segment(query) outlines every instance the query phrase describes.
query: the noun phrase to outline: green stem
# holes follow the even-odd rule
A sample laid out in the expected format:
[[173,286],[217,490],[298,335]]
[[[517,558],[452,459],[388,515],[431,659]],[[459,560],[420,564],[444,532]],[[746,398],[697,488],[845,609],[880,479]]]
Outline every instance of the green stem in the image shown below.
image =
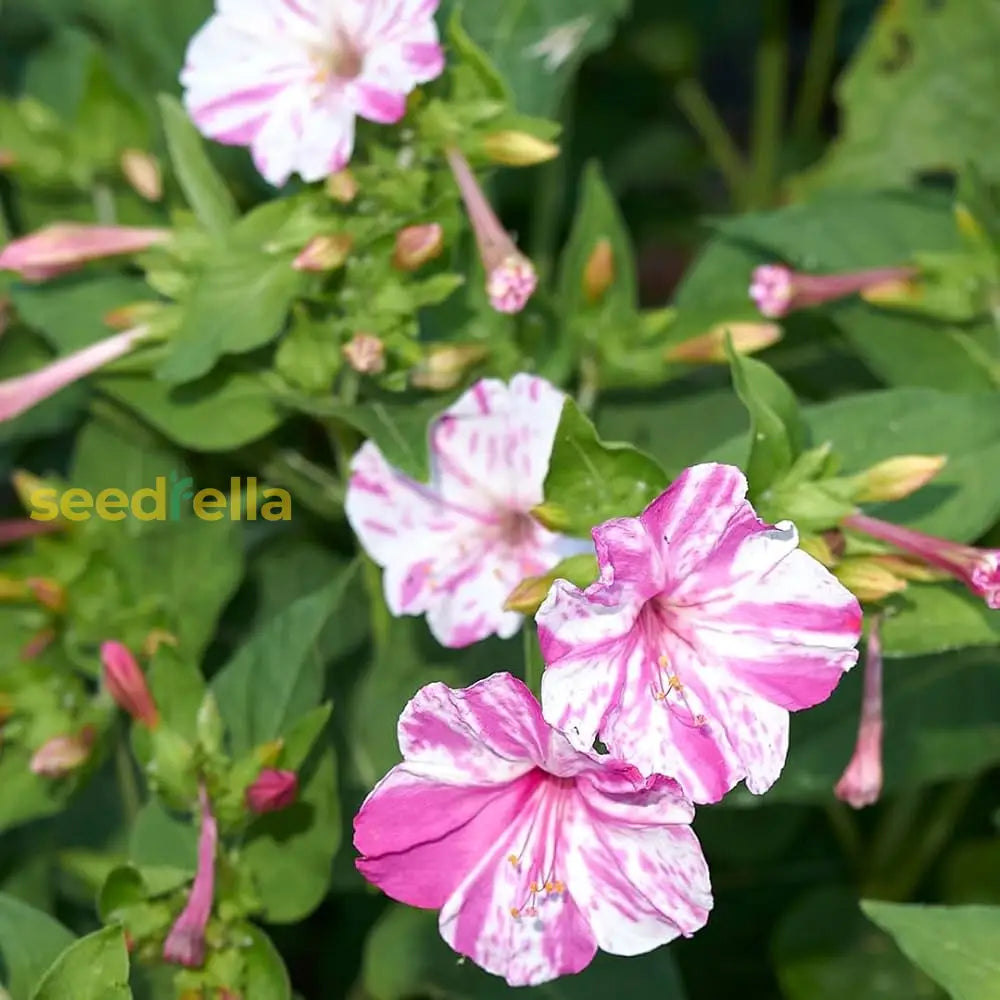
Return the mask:
[[586,414],[590,414],[595,407],[599,391],[599,383],[600,375],[598,361],[591,355],[587,354],[581,358],[579,371],[580,377],[580,385],[577,397],[578,406]]
[[827,816],[834,834],[839,843],[843,853],[853,868],[858,868],[863,854],[863,847],[861,837],[853,815],[850,809],[843,802],[835,801],[826,807]]
[[916,789],[901,793],[886,805],[869,847],[868,853],[866,877],[870,880],[876,877],[879,872],[886,870],[912,831],[917,825],[917,818],[924,804],[924,794],[922,790]]
[[711,100],[699,81],[694,78],[685,78],[675,86],[674,97],[680,109],[705,145],[708,155],[722,176],[734,205],[741,208],[744,204],[748,179],[748,169],[744,158]]
[[106,184],[102,182],[95,182],[91,192],[96,221],[101,225],[115,225],[117,218],[116,205],[112,189]]
[[838,34],[844,0],[818,0],[816,15],[813,24],[809,49],[802,82],[797,96],[793,117],[793,131],[800,140],[807,141],[813,139],[818,133],[824,103],[830,84],[836,59]]
[[343,483],[327,470],[292,450],[283,450],[269,457],[260,464],[260,474],[274,485],[284,487],[294,494],[305,506],[323,518],[338,518],[342,513],[345,500],[345,488]]
[[119,790],[127,822],[131,828],[141,808],[141,798],[126,734],[122,726],[117,735],[115,750],[115,765]]
[[561,154],[541,168],[533,206],[530,254],[539,276],[540,283],[544,285],[550,280],[554,270],[564,192],[566,186],[568,163],[566,148],[571,141],[574,121],[575,97],[575,87],[570,83],[562,99],[559,117],[562,127],[560,139]]
[[365,588],[368,595],[371,612],[372,633],[377,654],[387,647],[390,633],[392,617],[385,602],[382,584],[382,573],[380,567],[366,555],[362,555]]
[[540,699],[542,673],[544,668],[535,629],[526,622],[522,628],[525,666],[525,685]]
[[751,142],[751,172],[749,188],[749,207],[764,207],[772,202],[776,186],[782,139],[782,128],[786,98],[788,63],[787,26],[787,0],[764,0],[762,32],[756,58],[754,103]]

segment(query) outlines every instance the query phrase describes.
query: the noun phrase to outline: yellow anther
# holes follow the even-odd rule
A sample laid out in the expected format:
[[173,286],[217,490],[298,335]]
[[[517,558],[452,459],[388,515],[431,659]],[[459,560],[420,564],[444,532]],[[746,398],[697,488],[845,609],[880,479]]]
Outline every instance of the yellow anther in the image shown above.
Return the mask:
[[666,693],[661,691],[655,691],[654,696],[655,700],[662,701],[666,699]]
[[539,884],[535,881],[531,881],[529,888],[531,893],[539,893]]
[[553,891],[558,894],[562,894],[565,890],[565,884],[558,880],[554,883],[554,887]]
[[519,860],[516,854],[511,854],[507,857],[507,861],[512,865],[516,866]]
[[669,659],[665,654],[661,654],[658,659],[659,666],[664,668],[669,665]]
[[677,675],[673,674],[668,678],[667,682],[669,690],[683,691],[683,685]]
[[545,884],[544,888],[547,893],[551,893],[555,891],[555,884],[548,880]]
[[517,907],[510,907],[510,915],[515,918],[519,918],[521,910]]

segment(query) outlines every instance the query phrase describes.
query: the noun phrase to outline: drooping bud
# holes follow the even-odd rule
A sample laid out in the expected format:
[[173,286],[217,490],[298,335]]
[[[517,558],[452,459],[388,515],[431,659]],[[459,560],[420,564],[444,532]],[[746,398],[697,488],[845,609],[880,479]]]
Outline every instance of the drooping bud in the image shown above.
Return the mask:
[[46,741],[32,756],[29,766],[31,771],[38,775],[51,778],[63,777],[77,770],[86,763],[90,756],[96,737],[96,733],[92,726],[86,726],[77,734],[55,736]]
[[425,360],[413,369],[410,376],[411,383],[416,387],[436,391],[445,391],[457,385],[470,368],[486,359],[491,354],[489,346],[473,343],[441,344],[431,348]]
[[792,311],[840,299],[889,282],[909,279],[917,273],[913,267],[891,267],[828,275],[814,275],[798,273],[783,265],[770,264],[759,266],[754,270],[749,293],[762,315],[769,318],[779,318]]
[[350,204],[357,196],[359,187],[356,179],[351,171],[345,168],[329,176],[326,182],[326,192],[334,200],[342,204]]
[[486,283],[487,294],[493,308],[502,313],[513,314],[521,311],[537,288],[537,275],[531,261],[520,252],[494,212],[464,156],[454,147],[447,151],[448,161],[462,196],[475,236],[487,278]]
[[739,321],[718,324],[705,333],[669,347],[664,355],[667,361],[687,363],[707,363],[722,364],[727,363],[726,344],[727,335],[731,337],[734,350],[740,355],[751,355],[776,343],[782,338],[782,330],[779,324]]
[[0,546],[10,545],[29,538],[59,530],[64,526],[57,521],[37,521],[29,519],[13,519],[9,520],[0,520]]
[[382,373],[386,366],[384,345],[380,338],[372,334],[364,333],[356,333],[349,342],[342,347],[342,354],[352,369],[361,374],[374,375]]
[[162,175],[158,161],[151,153],[137,149],[127,149],[122,152],[119,162],[123,175],[133,189],[144,199],[151,202],[161,201],[163,194]]
[[557,157],[560,152],[559,146],[523,132],[510,130],[504,130],[488,135],[482,140],[481,147],[485,155],[495,163],[515,167],[527,167],[547,162]]
[[442,226],[436,223],[406,227],[397,234],[392,264],[399,270],[406,272],[416,271],[428,262],[440,256],[444,247],[444,232]]
[[834,567],[833,572],[843,585],[855,595],[860,601],[875,602],[906,589],[908,581],[896,575],[888,568],[873,559],[866,557],[852,557],[843,560]]
[[107,641],[101,644],[100,652],[104,683],[113,700],[136,721],[154,730],[159,723],[159,715],[145,678],[135,658],[126,646],[116,641]]
[[193,968],[202,967],[205,959],[205,932],[213,905],[215,881],[215,858],[218,840],[217,822],[212,812],[207,791],[203,783],[199,788],[199,801],[201,816],[201,825],[198,848],[198,863],[195,877],[187,903],[170,930],[163,947],[163,958],[167,962]]
[[585,266],[582,279],[582,286],[585,300],[592,305],[598,303],[615,281],[615,264],[613,247],[610,240],[606,238],[600,238],[594,246]]
[[37,602],[49,610],[58,614],[65,611],[67,598],[65,588],[56,581],[50,578],[43,578],[33,577],[26,581],[27,587]]
[[961,582],[976,595],[982,597],[991,609],[1000,609],[1000,550],[982,549],[950,541],[857,513],[846,517],[842,523],[844,527],[884,542],[945,572]]
[[334,271],[342,267],[346,261],[353,247],[354,241],[353,237],[347,233],[313,237],[295,259],[292,266],[297,270],[317,273]]
[[902,499],[917,491],[934,479],[947,462],[947,455],[911,455],[896,457],[876,464],[854,478],[859,488],[854,498],[857,502],[878,502]]
[[167,229],[61,223],[49,226],[25,237],[11,241],[0,252],[0,270],[16,271],[26,281],[42,281],[78,269],[89,262],[109,257],[136,253],[169,239],[172,233]]
[[298,791],[298,778],[293,770],[264,769],[246,791],[246,804],[251,811],[258,815],[285,809],[295,801]]
[[130,352],[149,333],[148,328],[140,326],[114,335],[52,362],[38,371],[0,381],[0,423],[14,418],[74,382]]
[[856,809],[874,804],[880,796],[883,782],[882,755],[883,724],[882,701],[882,672],[883,666],[879,617],[875,616],[871,625],[867,645],[864,672],[862,705],[856,747],[849,763],[835,787],[836,796]]

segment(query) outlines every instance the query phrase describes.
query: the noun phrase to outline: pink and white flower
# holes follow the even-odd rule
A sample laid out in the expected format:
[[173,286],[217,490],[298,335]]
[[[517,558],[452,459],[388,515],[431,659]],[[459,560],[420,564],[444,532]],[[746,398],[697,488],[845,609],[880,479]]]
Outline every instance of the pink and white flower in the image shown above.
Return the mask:
[[507,639],[518,630],[523,616],[503,609],[507,598],[524,578],[543,574],[569,555],[592,549],[589,543],[552,533],[540,525],[529,512],[543,500],[543,488],[564,395],[541,378],[520,373],[507,385],[493,378],[479,381],[439,418],[431,428],[431,483],[419,484],[390,466],[375,443],[366,443],[354,458],[346,502],[346,515],[366,551],[384,570],[384,591],[389,608],[394,615],[426,615],[431,632],[444,646],[461,647],[495,634]]
[[416,907],[440,910],[441,937],[455,950],[514,986],[537,984],[584,969],[599,949],[618,955],[643,954],[679,936],[689,936],[705,925],[712,902],[707,865],[690,823],[694,810],[675,782],[658,774],[644,780],[633,766],[614,758],[575,750],[565,737],[545,724],[538,703],[522,682],[502,672],[460,691],[435,682],[421,689],[400,715],[398,734],[403,760],[382,779],[362,805],[354,824],[359,871],[392,898]]
[[804,709],[827,699],[843,673],[855,664],[862,616],[858,601],[821,564],[798,548],[798,534],[790,521],[771,526],[761,522],[747,500],[747,481],[735,467],[707,463],[687,470],[638,517],[612,520],[593,530],[602,576],[584,591],[558,580],[536,615],[546,668],[541,684],[545,720],[564,731],[578,749],[591,748],[598,737],[615,753],[645,772],[671,774],[695,802],[717,802],[744,777],[751,793],[764,793],[778,777],[786,759],[790,710]]
[[434,16],[439,0],[218,0],[215,14],[191,40],[181,77],[187,109],[201,133],[222,143],[250,147],[256,167],[268,182],[280,187],[295,172],[308,182],[320,180],[346,166],[353,152],[356,116],[384,124],[399,122],[405,112],[408,94],[418,85],[439,76],[445,65]]

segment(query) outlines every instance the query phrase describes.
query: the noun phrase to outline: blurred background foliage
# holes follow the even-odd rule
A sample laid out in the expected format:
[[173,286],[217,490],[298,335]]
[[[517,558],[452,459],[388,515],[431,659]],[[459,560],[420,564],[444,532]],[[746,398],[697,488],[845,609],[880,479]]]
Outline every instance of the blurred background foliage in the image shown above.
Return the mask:
[[[986,182],[1000,182],[1000,5],[994,0],[752,0],[469,0],[465,25],[510,80],[521,111],[558,118],[565,130],[560,160],[498,178],[500,212],[545,274],[552,274],[571,227],[585,165],[597,159],[634,242],[641,307],[679,307],[678,341],[717,322],[756,316],[745,292],[753,265],[779,258],[803,270],[857,269],[925,254],[959,253],[952,174],[973,163]],[[794,719],[788,772],[764,800],[738,795],[699,813],[696,823],[712,868],[717,903],[708,928],[692,939],[637,960],[598,958],[592,970],[523,995],[581,1000],[607,996],[766,1000],[930,1000],[944,993],[899,950],[919,952],[892,906],[860,911],[857,899],[1000,905],[997,769],[1000,758],[1000,629],[947,587],[948,604],[913,608],[911,622],[942,621],[929,640],[901,621],[886,642],[899,656],[886,668],[886,793],[878,807],[853,815],[830,794],[855,741],[861,672],[849,675],[829,703]],[[497,669],[519,669],[520,644],[491,641],[457,653],[434,646],[420,620],[372,620],[361,587],[312,623],[318,685],[335,703],[332,741],[340,793],[325,804],[313,884],[306,867],[299,906],[280,894],[265,924],[303,998],[495,997],[511,993],[503,984],[459,963],[437,937],[433,916],[396,907],[368,890],[354,870],[349,820],[368,787],[396,760],[394,719],[417,686],[434,678],[464,683]],[[965,462],[951,487],[968,491],[926,528],[999,543],[1000,402],[995,323],[886,312],[852,300],[787,319],[784,339],[762,355],[795,388],[820,439],[833,439],[850,467],[906,451],[944,452]],[[121,223],[163,224],[162,210],[136,196],[116,170],[123,145],[164,152],[155,96],[176,92],[183,47],[211,9],[206,0],[4,0],[0,4],[0,83],[8,97],[31,98],[55,114],[38,126],[51,139],[51,170],[0,182],[0,199],[11,232],[24,232],[57,218],[92,220],[102,198],[112,198]],[[216,532],[217,555],[182,525],[153,574],[166,604],[183,600],[194,552],[215,574],[197,602],[205,617],[206,671],[218,672],[244,643],[286,617],[296,601],[348,571],[354,547],[344,522],[305,514],[289,524],[247,523],[232,547]],[[19,826],[7,766],[0,781],[0,889],[84,933],[94,929],[93,898],[124,827],[112,763],[93,776],[88,796],[35,811],[54,814]],[[106,471],[190,466],[202,483],[222,482],[255,466],[254,448],[149,458],[163,442],[78,386],[0,430],[0,476],[20,467],[100,478]],[[708,455],[732,457],[748,421],[725,369],[709,366],[654,387],[626,386],[601,394],[594,417],[602,434],[648,450],[671,472]],[[130,300],[129,277],[115,288],[49,300],[43,291],[21,290],[15,299],[21,316],[52,337],[75,316]],[[210,149],[242,209],[271,196],[243,150]],[[35,339],[12,329],[2,359],[16,371],[45,356]],[[275,425],[251,396],[220,419]],[[304,434],[321,456],[326,446],[304,421],[281,430],[282,442]],[[0,938],[26,928],[24,914],[0,907]],[[1000,996],[999,973],[983,993],[957,987],[954,996],[977,1000]],[[0,111],[0,146],[10,145],[15,129],[8,108]],[[168,836],[149,815],[141,831],[151,845]],[[962,929],[945,920],[932,939],[941,947]],[[272,638],[275,661],[292,668],[287,648]],[[390,637],[375,658],[369,628]],[[136,997],[161,997],[152,982],[136,985]],[[958,638],[947,631],[964,614],[969,620]],[[864,405],[837,400],[866,392]],[[23,959],[6,950],[8,972]],[[95,418],[77,433],[89,405]]]

